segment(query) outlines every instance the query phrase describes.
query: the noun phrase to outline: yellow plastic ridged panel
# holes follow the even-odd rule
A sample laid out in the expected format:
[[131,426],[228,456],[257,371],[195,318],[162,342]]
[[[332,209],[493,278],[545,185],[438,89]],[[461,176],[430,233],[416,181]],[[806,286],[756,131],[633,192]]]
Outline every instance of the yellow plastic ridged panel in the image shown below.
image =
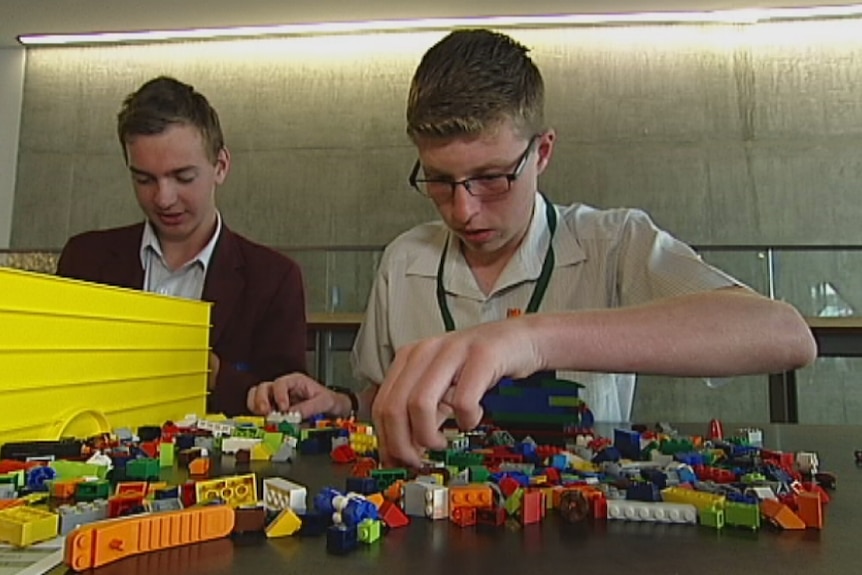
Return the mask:
[[66,279],[53,276],[0,268],[0,366],[0,399],[5,417],[0,420],[0,442],[56,439],[62,436],[86,436],[119,427],[155,424],[205,410],[210,304]]
[[58,533],[59,519],[58,515],[45,510],[30,507],[20,506],[0,511],[0,541],[6,542],[19,546],[26,546],[56,537]]

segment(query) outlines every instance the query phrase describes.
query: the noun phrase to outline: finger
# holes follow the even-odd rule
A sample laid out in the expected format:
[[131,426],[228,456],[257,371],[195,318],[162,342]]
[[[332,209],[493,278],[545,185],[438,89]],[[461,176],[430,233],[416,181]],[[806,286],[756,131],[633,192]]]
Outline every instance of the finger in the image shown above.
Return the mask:
[[321,390],[321,392],[313,395],[307,399],[301,401],[293,405],[292,410],[300,413],[302,419],[308,419],[315,415],[321,414],[325,414],[331,411],[335,404],[334,392],[326,390]]
[[493,361],[483,350],[476,350],[463,365],[457,383],[453,388],[451,394],[451,405],[454,411],[455,418],[461,430],[474,430],[481,422],[484,412],[480,402],[487,391],[499,381],[499,376],[493,368]]
[[261,415],[267,415],[274,410],[270,401],[270,391],[272,383],[270,382],[263,382],[255,387],[256,392],[254,399],[254,411]]
[[278,378],[275,382],[272,383],[269,396],[277,407],[279,412],[288,413],[291,409],[291,403],[290,394],[292,383],[289,376],[287,376]]
[[412,394],[408,403],[409,416],[413,440],[416,444],[434,449],[445,449],[447,444],[446,439],[440,429],[440,405],[445,395],[457,377],[464,359],[463,346],[452,345],[453,338],[448,338],[444,344],[434,351],[433,357],[424,362],[418,362],[403,371],[407,372],[402,377],[416,377],[417,383],[412,386]]
[[252,386],[247,393],[247,400],[246,404],[249,411],[254,414],[261,415],[261,414],[257,412],[256,405],[256,398],[257,386]]
[[401,354],[397,354],[386,375],[383,382],[379,386],[372,405],[372,419],[378,438],[378,453],[381,463],[385,466],[394,466],[400,463],[395,454],[396,450],[403,451],[402,447],[390,445],[390,437],[397,436],[400,430],[402,438],[409,438],[409,428],[406,427],[406,423],[399,422],[399,414],[406,418],[406,405],[396,405],[397,397],[393,401],[393,389],[403,368],[408,349]]

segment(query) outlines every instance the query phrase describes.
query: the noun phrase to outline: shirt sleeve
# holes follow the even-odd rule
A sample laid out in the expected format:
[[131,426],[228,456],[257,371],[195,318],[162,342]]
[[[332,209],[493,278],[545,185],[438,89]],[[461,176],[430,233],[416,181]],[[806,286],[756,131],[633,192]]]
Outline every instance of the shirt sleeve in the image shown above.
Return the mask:
[[647,214],[639,210],[628,210],[622,222],[617,264],[617,285],[620,305],[624,306],[641,304],[657,299],[700,292],[743,284],[724,272],[706,263],[691,247],[656,226]]
[[390,338],[389,321],[389,263],[391,259],[384,254],[369,297],[365,316],[356,338],[351,355],[351,362],[354,378],[366,383],[381,384],[389,367],[394,359],[394,349]]

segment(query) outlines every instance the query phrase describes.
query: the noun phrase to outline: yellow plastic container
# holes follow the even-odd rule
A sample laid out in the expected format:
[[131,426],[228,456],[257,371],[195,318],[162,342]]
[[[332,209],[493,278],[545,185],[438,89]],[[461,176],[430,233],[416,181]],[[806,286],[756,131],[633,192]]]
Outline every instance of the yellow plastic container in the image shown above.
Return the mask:
[[205,414],[210,304],[22,271],[0,268],[0,442],[57,439],[61,437],[85,437],[120,427],[154,426],[190,413]]

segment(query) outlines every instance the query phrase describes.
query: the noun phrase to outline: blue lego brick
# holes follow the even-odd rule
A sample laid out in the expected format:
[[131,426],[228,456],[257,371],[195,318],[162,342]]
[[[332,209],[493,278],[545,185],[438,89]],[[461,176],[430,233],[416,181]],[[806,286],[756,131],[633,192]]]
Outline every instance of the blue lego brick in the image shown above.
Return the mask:
[[673,455],[674,459],[678,461],[692,466],[697,465],[706,465],[706,459],[704,454],[692,451],[693,452],[680,452]]
[[313,498],[313,506],[316,511],[331,516],[335,510],[332,501],[334,497],[344,495],[340,492],[332,487],[325,487]]
[[614,437],[613,446],[618,449],[622,457],[633,460],[639,460],[641,451],[640,444],[641,434],[635,431],[620,429],[614,429]]
[[626,499],[635,501],[654,502],[661,501],[661,496],[658,487],[652,483],[647,483],[632,483],[626,490]]
[[358,547],[358,535],[356,526],[350,527],[333,525],[326,530],[327,538],[327,552],[331,554],[341,555],[346,554],[354,550]]
[[297,535],[301,537],[317,537],[323,535],[331,524],[332,518],[331,514],[324,514],[316,511],[312,511],[304,514],[297,514],[301,521],[301,525]]
[[346,484],[345,488],[347,492],[352,492],[367,495],[378,492],[376,479],[369,477],[348,477],[346,480]]
[[601,463],[607,461],[618,461],[621,459],[621,455],[618,449],[613,446],[609,446],[595,454],[592,460],[593,463]]
[[34,492],[42,492],[48,490],[48,485],[45,483],[56,478],[57,474],[53,468],[48,466],[38,466],[30,469],[26,474],[26,484],[28,489]]
[[345,526],[355,528],[361,522],[366,519],[375,520],[379,519],[377,508],[374,504],[367,500],[354,497],[351,497],[341,514],[341,520]]
[[667,487],[667,474],[658,469],[647,468],[641,470],[640,475],[647,481],[654,485],[660,490]]

